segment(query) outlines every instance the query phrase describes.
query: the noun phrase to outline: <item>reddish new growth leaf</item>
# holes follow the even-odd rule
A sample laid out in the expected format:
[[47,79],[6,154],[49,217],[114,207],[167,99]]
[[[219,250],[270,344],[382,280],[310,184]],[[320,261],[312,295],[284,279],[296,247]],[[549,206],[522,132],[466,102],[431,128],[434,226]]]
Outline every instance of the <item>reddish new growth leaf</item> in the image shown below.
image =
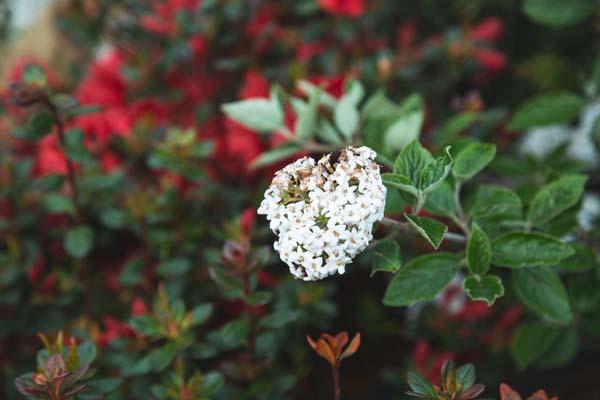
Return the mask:
[[[506,384],[500,384],[500,400],[523,400],[519,393]],[[539,390],[527,398],[526,400],[559,400],[558,397],[552,397],[550,398],[544,390]]]
[[354,354],[358,349],[360,345],[361,336],[358,332],[348,346],[344,349],[349,340],[347,332],[342,332],[335,336],[330,335],[325,333],[321,334],[319,338],[316,342],[307,335],[307,340],[309,344],[318,355],[327,360],[329,364],[333,367],[339,366],[341,360]]
[[307,335],[307,340],[312,349],[321,357],[328,361],[331,367],[333,376],[334,400],[340,399],[339,368],[341,360],[354,354],[360,346],[361,336],[358,332],[348,345],[349,340],[347,332],[345,331],[334,336],[323,333],[316,342]]

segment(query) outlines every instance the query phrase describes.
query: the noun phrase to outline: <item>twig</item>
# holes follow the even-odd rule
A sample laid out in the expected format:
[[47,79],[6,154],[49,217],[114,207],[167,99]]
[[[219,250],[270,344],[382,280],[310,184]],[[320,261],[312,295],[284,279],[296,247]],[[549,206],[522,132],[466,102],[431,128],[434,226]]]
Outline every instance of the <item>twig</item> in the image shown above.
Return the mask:
[[57,134],[62,151],[66,162],[67,170],[67,177],[71,190],[71,195],[75,211],[75,221],[78,225],[81,221],[81,211],[79,199],[79,191],[76,176],[76,170],[73,162],[69,158],[66,153],[66,142],[63,122],[57,108],[47,96],[44,96],[42,102],[51,114],[54,122],[57,128]]

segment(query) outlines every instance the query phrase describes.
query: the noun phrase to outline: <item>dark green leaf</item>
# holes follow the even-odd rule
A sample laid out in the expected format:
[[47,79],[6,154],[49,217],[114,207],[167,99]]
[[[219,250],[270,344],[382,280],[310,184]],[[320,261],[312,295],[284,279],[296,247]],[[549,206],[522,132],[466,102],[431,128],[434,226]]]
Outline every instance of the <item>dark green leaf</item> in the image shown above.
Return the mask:
[[553,368],[561,366],[571,361],[576,355],[579,349],[579,335],[576,328],[570,327],[562,330],[557,340],[552,345],[549,350],[542,355],[535,363],[535,366],[539,368]]
[[557,93],[551,94],[540,95],[529,100],[520,106],[515,113],[510,122],[509,129],[522,130],[529,128],[569,122],[577,117],[584,104],[583,100],[579,96],[569,93]]
[[192,318],[191,322],[191,326],[195,326],[206,322],[211,315],[213,310],[213,307],[211,303],[203,303],[193,308],[191,312]]
[[587,177],[580,175],[566,175],[544,186],[537,192],[532,201],[529,209],[528,220],[537,226],[542,225],[578,203],[583,193],[585,184]]
[[540,322],[532,322],[522,324],[517,328],[514,341],[512,347],[513,356],[519,369],[524,369],[532,363],[541,357],[544,353],[548,351],[560,336],[560,329]]
[[233,320],[227,323],[221,328],[220,333],[221,338],[226,345],[231,346],[237,346],[242,345],[246,343],[249,330],[249,321],[245,318]]
[[471,274],[480,275],[485,275],[489,269],[491,258],[491,246],[487,235],[475,222],[473,224],[471,232],[467,245],[467,264]]
[[400,253],[400,248],[397,242],[390,239],[379,241],[376,245],[373,254],[373,264],[371,276],[376,272],[382,271],[395,273],[401,266]]
[[389,187],[396,188],[410,194],[414,195],[415,197],[419,196],[419,191],[417,187],[412,183],[410,179],[405,176],[393,173],[382,173],[382,179],[383,183]]
[[421,145],[418,141],[413,141],[403,148],[401,152],[398,156],[394,164],[394,174],[403,175],[409,179],[413,186],[418,187],[420,178],[421,172],[433,159],[430,153],[424,148]]
[[428,194],[425,205],[425,209],[430,212],[437,215],[448,216],[455,215],[457,210],[454,196],[454,192],[449,183],[445,182]]
[[461,180],[468,180],[484,169],[494,158],[496,151],[496,147],[494,144],[480,143],[472,143],[459,152],[455,160],[453,168],[454,176]]
[[42,111],[30,117],[30,118],[26,126],[15,129],[12,133],[16,138],[24,140],[30,140],[34,141],[42,138],[51,132],[54,123],[51,114],[45,111]]
[[513,271],[513,283],[516,293],[524,304],[543,318],[556,323],[567,324],[572,321],[573,316],[566,289],[555,271],[548,267],[522,269]]
[[456,371],[456,382],[460,387],[462,391],[466,390],[474,384],[476,380],[476,371],[474,365],[469,363],[461,366]]
[[499,266],[511,268],[522,268],[556,264],[575,253],[572,247],[556,238],[548,235],[538,233],[516,232],[511,232],[498,237],[492,244],[493,263]]
[[418,374],[414,372],[410,371],[407,375],[407,382],[413,392],[419,394],[429,396],[436,396],[436,392],[432,384]]
[[571,0],[567,1],[559,0],[525,0],[523,7],[524,13],[533,20],[543,25],[558,28],[576,24],[592,16],[597,9],[597,2],[593,0]]
[[460,262],[459,258],[453,254],[440,252],[416,257],[399,270],[392,280],[387,289],[383,300],[384,304],[390,306],[408,306],[420,301],[431,300],[454,278]]
[[463,287],[465,292],[470,299],[477,301],[485,301],[489,306],[493,305],[496,299],[502,297],[504,294],[504,287],[500,278],[494,275],[487,275],[482,277],[474,276],[470,276],[465,279],[463,283]]
[[422,218],[412,215],[405,214],[405,217],[414,228],[436,249],[438,248],[442,241],[448,229],[446,225],[434,219],[425,217],[426,218]]
[[444,151],[444,155],[436,158],[424,167],[420,174],[419,185],[420,190],[425,194],[433,191],[443,183],[451,170],[453,161],[449,151],[449,146]]
[[88,227],[84,225],[82,225],[72,228],[68,231],[64,240],[64,246],[67,252],[74,258],[82,258],[89,254],[93,244],[93,231]]
[[156,272],[159,276],[166,277],[176,277],[184,275],[189,271],[191,267],[191,263],[189,259],[185,258],[174,258],[167,260],[163,261],[159,264]]
[[46,211],[52,213],[62,213],[73,214],[75,210],[72,200],[68,197],[58,194],[52,193],[47,195],[43,199],[43,204]]

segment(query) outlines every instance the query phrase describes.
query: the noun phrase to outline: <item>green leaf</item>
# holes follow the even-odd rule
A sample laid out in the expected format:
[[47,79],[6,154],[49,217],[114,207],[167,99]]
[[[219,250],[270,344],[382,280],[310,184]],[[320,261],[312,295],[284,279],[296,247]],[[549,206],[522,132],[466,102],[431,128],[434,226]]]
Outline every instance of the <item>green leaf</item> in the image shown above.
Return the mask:
[[440,252],[416,257],[399,270],[390,283],[386,291],[383,301],[384,304],[390,306],[408,306],[420,301],[431,300],[453,279],[458,269],[460,260],[456,255],[448,253]]
[[476,379],[476,371],[474,365],[469,363],[461,366],[456,371],[456,381],[457,385],[461,388],[461,392],[471,387],[475,383]]
[[66,110],[63,114],[65,118],[71,118],[79,116],[92,114],[97,113],[103,110],[103,107],[99,105],[80,105]]
[[387,129],[384,134],[384,145],[387,149],[394,150],[404,149],[409,143],[418,140],[424,119],[424,114],[422,100],[419,96],[413,95],[406,99],[400,106],[399,116]]
[[47,195],[43,199],[43,204],[46,211],[52,213],[62,213],[73,214],[75,210],[72,200],[68,197],[58,194],[52,193]]
[[124,226],[127,220],[127,215],[125,211],[114,208],[106,208],[100,215],[100,219],[105,226],[116,229],[120,228]]
[[264,305],[271,301],[272,297],[272,293],[268,291],[258,291],[253,293],[247,298],[247,302],[251,305],[256,306]]
[[262,153],[259,157],[252,161],[250,167],[253,169],[255,169],[270,165],[283,160],[294,155],[301,149],[300,146],[294,143],[288,143],[269,151]]
[[213,307],[211,303],[204,303],[195,307],[191,312],[192,318],[191,322],[191,326],[199,325],[206,322],[211,315],[213,310]]
[[224,104],[222,107],[223,112],[230,118],[250,129],[260,132],[269,132],[276,131],[282,128],[284,123],[283,112],[280,105],[276,99],[265,99],[257,98]]
[[101,379],[95,379],[90,381],[86,381],[85,385],[90,388],[94,392],[102,394],[107,394],[113,392],[121,386],[123,382],[123,378],[105,378]]
[[317,90],[312,93],[309,99],[309,103],[305,109],[298,113],[295,125],[295,133],[298,138],[304,140],[310,139],[312,137],[315,130],[317,119],[317,110],[321,91]]
[[212,371],[203,375],[202,386],[202,394],[205,396],[211,396],[217,393],[223,386],[225,381],[223,376],[220,372]]
[[426,218],[422,218],[412,215],[404,214],[406,218],[413,227],[436,249],[438,248],[442,241],[448,229],[446,225],[434,219],[425,217]]
[[548,351],[560,336],[560,329],[540,322],[531,322],[522,324],[517,327],[514,341],[512,347],[512,354],[519,369],[524,369],[532,363],[541,357],[544,353]]
[[72,129],[67,131],[65,135],[65,152],[67,157],[73,161],[83,164],[89,163],[94,161],[94,157],[84,145],[84,138],[83,131],[79,129]]
[[160,324],[153,316],[149,315],[142,315],[131,318],[130,324],[135,331],[143,335],[150,337],[157,337],[161,335],[161,328]]
[[319,97],[320,103],[330,109],[333,109],[335,106],[337,101],[333,96],[318,86],[308,81],[304,80],[300,80],[297,84],[299,90],[310,98],[316,91],[320,91],[321,93]]
[[510,121],[509,128],[516,130],[524,130],[533,127],[543,126],[569,122],[578,116],[585,102],[579,96],[569,93],[556,93],[552,94],[539,95],[527,101],[518,108]]
[[224,343],[229,346],[237,346],[242,345],[246,343],[249,330],[249,321],[245,318],[237,319],[229,322],[222,327],[220,331],[220,336]]
[[525,0],[523,6],[523,10],[526,15],[537,23],[551,27],[558,28],[564,27],[576,24],[593,15],[597,8],[597,2],[593,0],[571,0],[567,1],[559,0]]
[[478,188],[472,203],[468,208],[468,212],[474,219],[483,220],[518,220],[522,218],[522,205],[520,197],[512,190],[498,186],[492,185],[481,185]]
[[566,289],[555,271],[548,267],[539,267],[513,271],[513,285],[518,296],[527,307],[545,319],[560,324],[567,324],[572,321],[573,316]]
[[432,155],[424,148],[421,145],[418,141],[413,141],[402,149],[402,150],[395,161],[394,166],[394,174],[406,176],[414,187],[419,187],[420,177],[422,171],[433,159]]
[[600,285],[600,280],[592,270],[588,273],[576,274],[571,274],[568,279],[568,289],[571,301],[574,309],[581,313],[593,312],[595,309],[599,309],[600,303],[600,290],[597,289]]
[[418,374],[414,372],[410,371],[407,375],[407,382],[412,391],[417,394],[422,395],[428,396],[432,398],[436,397],[436,392],[432,384],[424,378]]
[[463,282],[463,289],[469,298],[476,301],[485,301],[489,307],[493,305],[496,299],[502,297],[504,294],[504,287],[500,277],[493,275],[487,275],[482,277],[476,276],[468,276]]
[[456,157],[453,168],[453,173],[455,177],[461,180],[468,180],[470,179],[484,169],[494,158],[496,151],[496,147],[494,144],[480,143],[472,143],[460,151]]
[[444,155],[436,158],[424,167],[420,174],[419,181],[419,187],[423,194],[427,194],[433,191],[443,183],[451,170],[453,161],[449,151],[449,146],[444,151]]
[[428,194],[424,208],[428,211],[436,215],[448,216],[455,215],[457,211],[453,190],[449,183],[443,182],[440,186]]
[[562,271],[571,272],[581,272],[589,270],[598,266],[598,260],[595,251],[588,246],[578,243],[572,243],[571,245],[575,251],[575,254],[561,261],[557,268]]
[[69,229],[64,240],[64,246],[69,255],[75,258],[84,258],[91,251],[93,243],[93,231],[88,227],[84,225],[82,225]]
[[400,251],[400,247],[396,241],[390,239],[386,239],[377,243],[374,249],[373,256],[373,263],[371,275],[372,277],[377,271],[382,271],[394,273],[401,268]]
[[317,137],[327,143],[334,144],[342,146],[344,142],[334,126],[330,122],[325,119],[321,119],[318,124]]
[[489,269],[491,258],[491,246],[487,234],[480,228],[478,224],[474,223],[473,224],[471,232],[467,245],[467,265],[471,273],[475,275],[485,275]]
[[566,175],[544,186],[537,192],[532,201],[529,209],[528,220],[537,226],[543,225],[578,203],[583,193],[585,184],[587,177],[582,175]]
[[450,118],[440,130],[435,135],[437,146],[438,148],[451,142],[456,138],[458,134],[471,126],[477,119],[479,115],[473,112],[465,112]]
[[347,93],[338,101],[334,109],[334,122],[347,140],[350,140],[359,127],[360,115],[357,108],[357,105],[361,98],[360,94],[356,94],[362,89],[356,89]]
[[493,264],[504,267],[513,268],[523,268],[557,264],[562,260],[574,254],[573,248],[567,244],[552,236],[538,233],[514,232],[510,232],[499,237],[493,242],[492,246]]
[[383,183],[388,186],[394,188],[401,190],[417,197],[420,195],[418,190],[413,184],[410,179],[405,176],[399,174],[391,173],[382,173],[382,179]]
[[179,257],[181,258],[175,258],[163,261],[159,264],[156,271],[159,276],[164,277],[170,277],[168,278],[176,277],[184,275],[189,271],[191,267],[191,263],[189,259]]
[[51,132],[54,122],[51,114],[45,111],[42,111],[31,116],[28,121],[27,125],[15,129],[11,132],[17,139],[34,141],[42,138]]
[[301,314],[300,310],[282,309],[278,309],[260,320],[260,325],[266,328],[270,328],[275,329],[281,328],[290,323],[295,321],[300,318]]
[[573,360],[577,354],[580,342],[579,335],[575,327],[570,327],[562,330],[557,340],[552,345],[549,350],[542,355],[535,363],[535,366],[539,368],[553,368],[561,366]]
[[77,350],[78,366],[81,367],[86,365],[90,365],[95,359],[97,355],[97,351],[96,347],[94,343],[90,341],[86,341],[77,346]]

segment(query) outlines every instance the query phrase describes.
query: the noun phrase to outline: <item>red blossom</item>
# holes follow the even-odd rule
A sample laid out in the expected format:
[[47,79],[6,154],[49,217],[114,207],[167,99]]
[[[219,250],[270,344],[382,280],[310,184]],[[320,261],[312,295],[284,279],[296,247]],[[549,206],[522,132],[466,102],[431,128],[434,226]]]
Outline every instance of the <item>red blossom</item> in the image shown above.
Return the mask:
[[502,36],[504,31],[504,26],[502,20],[496,17],[491,17],[481,20],[477,25],[473,27],[469,34],[471,39],[476,40],[491,42],[495,42],[499,40]]
[[425,377],[434,384],[439,385],[440,383],[440,379],[439,372],[446,361],[452,360],[455,358],[455,354],[451,352],[434,352],[429,343],[420,338],[417,342],[413,351],[413,361],[417,372]]
[[148,314],[148,310],[146,305],[144,301],[140,297],[136,297],[132,303],[131,308],[131,312],[132,316],[142,316]]
[[365,13],[365,0],[319,0],[319,4],[321,8],[325,11],[335,15],[345,16],[353,18],[359,17]]
[[136,332],[127,324],[111,316],[106,316],[101,320],[103,321],[104,329],[100,335],[97,339],[97,343],[100,347],[104,347],[109,344],[113,341],[120,338],[132,338],[136,337]]

